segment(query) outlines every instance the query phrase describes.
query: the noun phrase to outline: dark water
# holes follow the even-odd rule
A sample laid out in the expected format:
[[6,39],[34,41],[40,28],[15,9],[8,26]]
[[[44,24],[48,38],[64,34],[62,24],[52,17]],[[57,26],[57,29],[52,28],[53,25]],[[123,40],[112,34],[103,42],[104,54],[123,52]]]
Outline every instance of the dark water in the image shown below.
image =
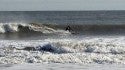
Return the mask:
[[30,23],[34,22],[39,23],[51,23],[55,24],[53,23],[60,24],[114,24],[112,25],[117,24],[125,24],[125,11],[14,11],[16,12],[12,11],[3,11],[1,12],[0,13],[0,22],[4,23],[13,22],[23,22]]

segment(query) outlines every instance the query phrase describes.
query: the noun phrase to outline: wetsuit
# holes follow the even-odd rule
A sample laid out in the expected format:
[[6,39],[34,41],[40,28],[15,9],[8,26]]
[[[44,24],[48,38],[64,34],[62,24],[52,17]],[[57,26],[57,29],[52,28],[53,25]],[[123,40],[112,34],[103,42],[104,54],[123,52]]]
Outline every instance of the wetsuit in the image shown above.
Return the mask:
[[67,29],[65,30],[70,32],[71,30],[70,26],[68,26],[65,28]]

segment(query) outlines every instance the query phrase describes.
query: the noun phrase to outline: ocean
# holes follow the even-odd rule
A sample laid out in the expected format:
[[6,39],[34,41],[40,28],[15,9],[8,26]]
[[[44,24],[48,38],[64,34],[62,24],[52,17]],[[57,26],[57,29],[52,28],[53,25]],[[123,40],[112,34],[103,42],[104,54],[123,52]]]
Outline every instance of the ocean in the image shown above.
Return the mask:
[[[93,66],[93,64],[97,65],[104,64],[121,64],[119,65],[125,64],[125,15],[125,11],[1,11],[0,14],[0,66],[5,68],[7,67],[1,66],[3,64],[23,64],[32,63],[30,64],[45,63],[50,64],[50,67],[51,66],[57,63],[64,65],[67,64],[71,65],[76,64],[89,65],[89,64]],[[66,26],[70,26],[71,30],[72,31],[66,31]]]
[[[54,38],[55,35],[52,35],[55,33],[47,34],[46,33],[42,34],[41,32],[34,32],[29,30],[28,33],[24,30],[22,29],[23,32],[18,32],[18,25],[27,26],[31,27],[30,26],[31,24],[38,25],[44,25],[57,30],[65,30],[67,26],[70,26],[71,28],[71,32],[74,33],[75,37],[83,36],[88,36],[107,35],[125,35],[125,11],[1,11],[0,14],[0,25],[1,27],[0,34],[1,32],[0,37],[2,39],[37,39],[43,39],[47,37],[48,36]],[[68,37],[73,37],[72,35]],[[14,31],[15,33],[12,32]],[[56,38],[58,35],[57,33],[57,35]],[[60,39],[60,34],[59,37]],[[43,36],[42,38],[40,37]],[[77,35],[79,36],[76,36]]]

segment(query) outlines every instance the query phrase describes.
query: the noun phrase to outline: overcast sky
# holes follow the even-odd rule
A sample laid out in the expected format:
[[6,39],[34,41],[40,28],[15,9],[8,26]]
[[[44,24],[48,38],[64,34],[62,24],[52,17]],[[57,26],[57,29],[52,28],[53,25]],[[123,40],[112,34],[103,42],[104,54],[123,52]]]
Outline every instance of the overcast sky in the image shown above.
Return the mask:
[[0,11],[41,11],[54,10],[58,10],[56,11],[61,10],[125,10],[125,0],[0,0]]

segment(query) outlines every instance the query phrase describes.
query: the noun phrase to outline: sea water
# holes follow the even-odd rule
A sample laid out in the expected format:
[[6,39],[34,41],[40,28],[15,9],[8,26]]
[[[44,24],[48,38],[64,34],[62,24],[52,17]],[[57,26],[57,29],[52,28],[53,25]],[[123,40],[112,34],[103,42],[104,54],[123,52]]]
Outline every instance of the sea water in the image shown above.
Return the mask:
[[[46,63],[52,65],[59,63],[59,67],[62,64],[66,68],[65,64],[69,64],[69,66],[73,66],[73,64],[76,64],[76,68],[79,67],[79,64],[83,65],[88,64],[86,65],[91,65],[100,66],[97,64],[101,64],[103,65],[107,64],[111,64],[112,67],[114,63],[115,64],[118,65],[118,64],[123,65],[125,64],[125,55],[124,57],[125,51],[125,21],[125,11],[72,11],[21,11],[2,11],[4,12],[0,12],[0,64],[11,64],[24,64],[26,67],[28,62],[34,64],[34,67],[38,63],[43,64],[40,63]],[[64,30],[68,26],[72,27],[71,28],[71,32]],[[0,67],[7,68],[3,66],[2,66],[0,65]]]

